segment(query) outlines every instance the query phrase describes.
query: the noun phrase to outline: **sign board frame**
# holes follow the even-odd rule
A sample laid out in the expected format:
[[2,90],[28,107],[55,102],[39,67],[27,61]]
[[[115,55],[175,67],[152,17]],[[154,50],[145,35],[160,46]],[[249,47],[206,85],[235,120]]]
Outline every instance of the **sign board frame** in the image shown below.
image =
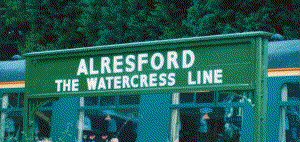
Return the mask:
[[[73,97],[77,96],[84,97],[110,95],[137,94],[149,94],[149,90],[153,93],[170,93],[193,92],[210,90],[214,91],[223,90],[251,90],[255,93],[254,97],[255,129],[255,141],[266,141],[266,123],[267,89],[266,85],[267,69],[267,47],[268,39],[272,34],[265,32],[248,32],[246,33],[241,33],[199,37],[154,41],[132,43],[92,47],[74,49],[50,51],[30,53],[25,55],[26,59],[26,90],[24,112],[24,121],[25,141],[31,141],[33,134],[33,127],[32,121],[34,117],[34,113],[40,105],[40,102],[44,102],[52,98],[69,97]],[[136,56],[141,53],[149,53],[149,55],[160,52],[165,56],[167,51],[179,51],[183,54],[183,50],[199,51],[203,51],[200,48],[207,49],[205,53],[211,57],[216,53],[221,52],[226,48],[231,54],[218,55],[213,61],[212,65],[218,66],[218,63],[213,62],[215,59],[217,62],[228,61],[234,61],[234,58],[244,56],[248,61],[235,65],[238,67],[246,64],[251,67],[241,68],[245,71],[239,72],[235,72],[227,73],[231,70],[222,70],[222,78],[226,84],[226,76],[234,77],[236,75],[249,82],[237,84],[233,83],[225,85],[219,84],[211,84],[207,86],[196,85],[192,87],[188,86],[180,86],[173,88],[149,88],[146,90],[139,89],[127,90],[128,91],[120,90],[92,91],[77,91],[55,92],[55,80],[60,76],[64,78],[69,76],[71,80],[78,73],[80,60],[94,58],[99,61],[99,55],[111,57],[119,55],[125,55],[133,54]],[[63,64],[72,66],[70,70],[64,67]],[[210,60],[203,57],[206,62],[210,62]],[[242,49],[236,52],[232,49]],[[196,60],[202,57],[195,56]],[[220,69],[217,67],[211,69],[214,70]],[[83,71],[78,76],[86,73]],[[234,67],[234,62],[230,65]],[[56,70],[59,68],[64,68],[61,70]],[[209,68],[204,68],[204,70],[209,70]],[[202,53],[193,53],[201,55]],[[185,79],[179,79],[181,82]],[[247,51],[246,55],[243,51]],[[54,84],[50,85],[51,81]],[[236,80],[239,80],[237,76]],[[83,76],[83,78],[88,76]],[[57,78],[52,78],[54,76]]]
[[[255,58],[259,53],[261,49],[256,43],[255,36],[265,36],[266,33],[258,33],[236,34],[213,36],[166,40],[112,45],[95,47],[33,53],[26,54],[26,90],[29,98],[61,97],[74,96],[92,96],[95,94],[109,95],[124,94],[146,94],[150,91],[152,93],[196,92],[206,90],[255,90],[256,79],[259,62]],[[105,90],[99,86],[100,78],[115,77],[121,77],[125,76],[129,79],[134,79],[140,87],[134,88],[125,84],[126,89],[107,89],[108,85]],[[117,67],[122,73],[113,73],[114,70],[110,62],[110,68],[111,72],[109,74],[107,69],[103,68],[104,74],[100,73],[101,64],[104,58],[109,58],[111,63],[116,56],[123,58],[123,60],[118,60],[124,65]],[[126,72],[125,57],[127,61],[128,54],[135,58],[135,69],[131,72]],[[168,74],[176,83],[172,86],[165,84],[162,87],[158,85],[159,77],[165,73],[166,79],[168,82]],[[141,73],[147,76],[147,83],[150,79],[149,74],[155,75],[156,86],[149,87],[150,85],[141,83]],[[185,62],[190,63],[191,57],[185,54],[187,56],[182,55],[184,51],[191,51],[194,56],[194,61],[192,66],[188,68],[183,67],[183,58],[187,57]],[[156,70],[151,67],[153,62],[149,60],[155,55],[162,55],[152,59],[162,61],[159,57],[163,57],[163,65],[160,69]],[[72,86],[63,91],[63,80],[70,84],[76,78],[76,91],[70,90]],[[86,80],[97,78],[96,89],[91,91]],[[167,60],[170,52],[176,53],[176,63]],[[87,69],[78,76],[81,60],[84,60],[84,65]],[[147,54],[147,60],[138,60],[146,62],[144,65],[136,60],[142,55]],[[97,71],[98,74],[91,75],[91,58],[93,64],[92,71]],[[205,75],[210,75],[211,79],[205,80]],[[219,83],[213,82],[217,75]],[[140,63],[142,71],[137,70]],[[120,84],[116,87],[121,87],[124,80]],[[105,79],[102,83],[108,83]],[[112,80],[110,85],[114,86]],[[171,66],[169,70],[167,66]],[[213,74],[217,71],[218,74]],[[134,76],[140,78],[133,78]],[[161,64],[156,62],[155,64]]]

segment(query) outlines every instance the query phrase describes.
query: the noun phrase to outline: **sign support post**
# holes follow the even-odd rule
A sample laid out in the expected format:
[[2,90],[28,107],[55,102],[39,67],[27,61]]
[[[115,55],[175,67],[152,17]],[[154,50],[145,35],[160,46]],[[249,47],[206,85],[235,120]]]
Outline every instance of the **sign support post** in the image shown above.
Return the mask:
[[255,119],[255,133],[254,137],[255,136],[254,140],[257,142],[266,141],[267,136],[266,131],[267,133],[267,100],[268,102],[267,95],[268,97],[267,90],[267,69],[268,65],[267,52],[267,45],[268,41],[266,39],[258,38],[256,40],[256,45],[262,49],[257,51],[257,57],[258,67],[257,79],[258,81],[256,85],[256,93],[254,96],[254,101],[255,107],[254,105]]
[[35,113],[34,109],[35,103],[30,100],[26,97],[24,97],[24,99],[23,120],[24,130],[23,128],[24,134],[23,141],[26,142],[33,142],[34,140],[34,111]]

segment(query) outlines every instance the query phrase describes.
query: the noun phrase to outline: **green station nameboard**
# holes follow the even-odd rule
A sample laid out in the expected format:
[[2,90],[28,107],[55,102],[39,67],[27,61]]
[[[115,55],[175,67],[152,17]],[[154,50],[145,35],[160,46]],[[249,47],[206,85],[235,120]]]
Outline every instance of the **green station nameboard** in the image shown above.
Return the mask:
[[190,92],[212,90],[254,90],[257,82],[258,77],[257,72],[261,70],[259,65],[262,57],[264,48],[263,39],[271,34],[262,32],[245,33],[234,34],[200,37],[155,41],[133,43],[102,46],[63,50],[40,52],[26,54],[26,89],[29,97],[93,96],[98,95],[127,94],[141,94],[177,92]]

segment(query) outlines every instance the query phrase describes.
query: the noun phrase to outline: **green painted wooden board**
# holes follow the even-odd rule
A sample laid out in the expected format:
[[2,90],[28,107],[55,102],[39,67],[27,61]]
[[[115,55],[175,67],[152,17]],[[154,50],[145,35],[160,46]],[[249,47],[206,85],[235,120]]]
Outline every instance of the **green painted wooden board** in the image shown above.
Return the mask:
[[212,36],[177,39],[132,43],[65,50],[51,51],[32,53],[26,54],[26,90],[29,97],[55,97],[78,96],[91,96],[117,94],[135,94],[160,93],[189,92],[194,92],[206,90],[254,90],[258,81],[257,75],[260,63],[257,56],[262,53],[263,47],[257,41],[258,38],[265,38],[271,34],[264,32],[251,32],[245,33]]

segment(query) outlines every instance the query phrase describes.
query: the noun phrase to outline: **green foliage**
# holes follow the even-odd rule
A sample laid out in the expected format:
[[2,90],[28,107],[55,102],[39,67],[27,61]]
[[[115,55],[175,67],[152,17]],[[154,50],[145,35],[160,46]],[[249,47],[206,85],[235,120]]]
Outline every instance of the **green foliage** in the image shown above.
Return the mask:
[[24,5],[24,2],[18,1],[14,1],[2,0],[4,1],[0,1],[0,60],[3,60],[11,58],[15,53],[18,49],[16,47],[20,46],[25,39],[25,35],[28,31],[29,29],[29,25],[27,20],[28,16],[28,15],[24,14],[20,14],[25,12],[25,8],[21,6]]
[[191,5],[191,1],[187,0],[186,1],[170,0],[169,1],[165,0],[156,0],[156,5],[155,3],[156,8],[151,12],[151,16],[148,20],[152,23],[154,28],[151,30],[155,30],[159,37],[159,39],[166,39],[183,37],[188,36],[190,35],[189,31],[186,26],[182,25],[182,20],[186,18],[187,14],[187,10]]
[[86,13],[82,17],[82,23],[85,23],[84,30],[89,41],[89,45],[97,45],[110,44],[131,42],[138,41],[143,41],[156,38],[151,37],[157,34],[151,34],[148,30],[152,28],[147,19],[150,14],[150,10],[147,1],[130,0],[126,1],[120,1],[116,0],[114,1],[101,1],[101,3],[97,1],[92,1],[87,4],[90,6],[85,9]]
[[82,6],[80,1],[65,1],[61,0],[59,1],[45,0],[43,1],[35,1],[35,3],[30,5],[31,15],[30,22],[32,26],[31,30],[27,37],[26,44],[24,51],[27,52],[27,49],[33,50],[36,49],[36,51],[58,49],[73,48],[77,47],[84,46],[84,41],[85,39],[82,32],[78,31],[81,26],[79,20],[82,14]]
[[51,50],[110,44],[123,43],[152,40],[176,38],[192,36],[199,36],[230,33],[262,30],[281,34],[287,39],[292,39],[299,38],[300,28],[300,0],[290,0],[286,1],[274,0],[267,1],[263,0],[188,0],[184,1],[172,0],[148,0],[144,1],[136,0],[55,0],[4,0],[0,2],[0,32],[1,52],[6,48],[17,47],[23,53],[35,51]]
[[299,38],[299,34],[300,30],[299,25],[300,22],[298,17],[300,12],[300,4],[299,0],[282,1],[274,0],[270,1],[258,0],[222,0],[218,1],[202,0],[194,0],[193,5],[188,11],[188,16],[183,22],[191,31],[195,35],[204,35],[221,34],[238,32],[255,31],[259,30],[282,34],[288,39]]

